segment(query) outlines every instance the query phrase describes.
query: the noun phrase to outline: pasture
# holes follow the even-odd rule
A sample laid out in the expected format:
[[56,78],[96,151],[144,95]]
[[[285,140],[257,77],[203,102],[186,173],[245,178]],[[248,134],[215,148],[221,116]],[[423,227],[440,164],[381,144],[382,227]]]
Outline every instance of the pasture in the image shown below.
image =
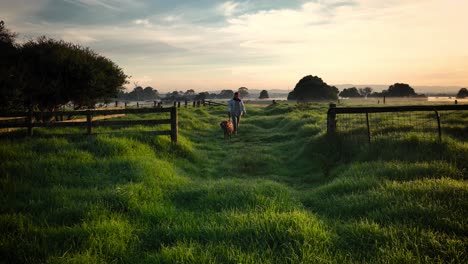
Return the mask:
[[[178,144],[172,144],[169,137],[152,135],[149,127],[109,128],[96,128],[97,135],[87,136],[77,128],[48,129],[36,128],[34,138],[24,137],[19,130],[0,137],[0,262],[11,263],[466,263],[468,259],[468,183],[468,147],[466,134],[468,121],[466,113],[459,114],[443,131],[445,139],[440,143],[432,138],[412,133],[396,138],[377,137],[371,144],[358,140],[349,140],[344,136],[329,138],[325,135],[327,104],[298,105],[282,103],[268,106],[248,106],[247,116],[242,119],[239,134],[230,141],[224,141],[219,124],[226,116],[224,106],[180,109]],[[121,117],[121,119],[144,119],[149,114]]]

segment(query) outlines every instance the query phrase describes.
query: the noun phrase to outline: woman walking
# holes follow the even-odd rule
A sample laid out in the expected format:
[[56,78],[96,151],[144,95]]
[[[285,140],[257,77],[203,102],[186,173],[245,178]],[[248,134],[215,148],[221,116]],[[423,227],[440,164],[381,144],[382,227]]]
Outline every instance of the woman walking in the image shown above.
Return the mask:
[[240,98],[239,92],[235,92],[234,94],[234,98],[231,99],[228,103],[228,114],[229,118],[232,118],[232,122],[234,126],[234,134],[237,134],[240,120],[241,116],[245,115],[246,112],[245,107],[243,102]]

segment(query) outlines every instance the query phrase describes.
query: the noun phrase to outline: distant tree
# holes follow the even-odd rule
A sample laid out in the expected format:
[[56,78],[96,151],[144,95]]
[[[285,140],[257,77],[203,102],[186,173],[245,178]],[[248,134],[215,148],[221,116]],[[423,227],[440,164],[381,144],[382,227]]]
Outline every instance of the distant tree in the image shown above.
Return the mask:
[[240,94],[241,98],[244,98],[249,96],[248,88],[244,87],[240,87],[238,90],[238,91]]
[[346,88],[341,92],[340,92],[339,96],[342,97],[361,97],[361,95],[356,87],[352,87],[350,88]]
[[194,98],[196,95],[195,91],[192,89],[187,90],[184,94],[185,96],[185,99],[190,100],[194,99]]
[[327,84],[320,78],[316,76],[309,75],[302,78],[296,85],[293,91],[290,92],[288,96],[288,100],[297,100],[301,101],[316,100],[330,99],[334,100],[338,98],[338,90],[335,86],[330,86]]
[[359,94],[364,97],[366,97],[372,94],[373,89],[370,87],[367,87],[363,88],[359,88]]
[[368,97],[382,97],[383,96],[382,92],[378,93],[380,92],[373,92],[370,94],[368,94]]
[[207,92],[202,92],[198,94],[197,94],[194,99],[195,100],[203,100],[208,99],[209,95],[209,93]]
[[118,99],[123,100],[136,101],[149,100],[153,100],[160,99],[160,96],[157,90],[149,86],[144,88],[140,86],[136,86],[131,92],[120,92],[118,98]]
[[219,93],[218,98],[223,99],[229,99],[233,97],[234,95],[234,91],[230,90],[222,90],[220,94]]
[[269,95],[267,90],[263,90],[260,92],[259,99],[265,99],[269,98]]
[[461,99],[464,98],[468,97],[468,89],[466,88],[461,88],[457,94],[457,96],[456,97]]
[[165,100],[169,100],[174,101],[181,100],[183,97],[183,91],[182,94],[178,91],[174,91],[170,93],[167,93],[165,98],[163,99]]
[[393,85],[389,86],[389,89],[387,90],[382,91],[382,94],[389,97],[404,97],[415,96],[417,95],[412,87],[407,84],[403,83],[396,83]]
[[144,100],[152,100],[159,99],[160,97],[158,91],[156,89],[152,89],[154,88],[147,86],[149,87],[144,88],[143,91],[143,96]]

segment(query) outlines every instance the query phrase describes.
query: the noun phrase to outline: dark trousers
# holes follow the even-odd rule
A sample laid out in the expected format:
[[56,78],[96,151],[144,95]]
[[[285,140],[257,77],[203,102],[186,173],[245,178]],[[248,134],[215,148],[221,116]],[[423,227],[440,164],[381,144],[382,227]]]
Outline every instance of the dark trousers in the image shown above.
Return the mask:
[[237,133],[240,120],[241,116],[239,114],[239,116],[232,114],[231,115],[232,121],[234,128],[234,132]]

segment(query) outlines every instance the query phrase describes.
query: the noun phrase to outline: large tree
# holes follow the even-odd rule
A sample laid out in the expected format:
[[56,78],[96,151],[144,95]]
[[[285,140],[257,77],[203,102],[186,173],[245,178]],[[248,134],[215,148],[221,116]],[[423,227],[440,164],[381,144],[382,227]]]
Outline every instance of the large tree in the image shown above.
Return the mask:
[[468,97],[468,89],[466,88],[461,88],[457,94],[457,96],[456,97],[461,99],[464,98]]
[[21,85],[20,83],[18,62],[19,58],[19,51],[18,46],[15,41],[17,34],[6,28],[4,22],[0,20],[0,111],[18,110],[23,108],[23,99]]
[[317,76],[308,75],[302,78],[296,85],[293,91],[288,94],[288,100],[297,100],[301,101],[316,100],[324,100],[329,99],[334,100],[338,98],[338,90],[335,86],[330,86]]
[[417,95],[413,88],[409,85],[404,83],[396,83],[392,85],[390,85],[388,90],[386,90],[382,91],[382,94],[389,97],[406,97],[415,96]]
[[126,82],[127,77],[124,73],[122,69],[109,59],[99,55],[93,50],[71,43],[44,37],[37,38],[39,39],[29,41],[22,46],[21,51],[21,62],[24,74],[25,93],[28,98],[24,98],[42,110],[53,110],[62,104],[72,101],[78,106],[92,108],[99,101],[106,101],[112,98],[116,98]]

